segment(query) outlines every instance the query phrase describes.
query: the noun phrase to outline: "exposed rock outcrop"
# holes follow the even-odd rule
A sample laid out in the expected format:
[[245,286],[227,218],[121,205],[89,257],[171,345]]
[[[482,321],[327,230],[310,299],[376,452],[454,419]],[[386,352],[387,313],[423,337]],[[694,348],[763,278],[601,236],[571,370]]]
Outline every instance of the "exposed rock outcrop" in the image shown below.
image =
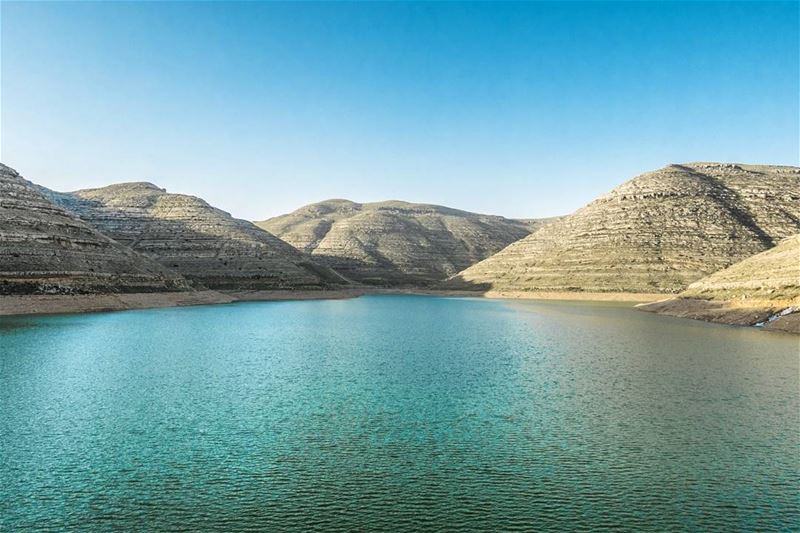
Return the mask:
[[376,286],[425,286],[444,279],[489,256],[515,241],[528,235],[538,221],[518,221],[496,216],[481,215],[440,206],[393,201],[360,204],[346,200],[329,200],[303,207],[291,213],[256,223],[260,227],[269,231],[353,280]]
[[178,272],[196,286],[219,290],[319,289],[343,285],[350,283],[329,268],[316,263],[309,257],[268,232],[247,221],[236,219],[224,211],[214,208],[200,198],[181,194],[171,194],[151,183],[135,182],[67,193],[51,193],[51,197],[64,207],[112,238]]
[[622,291],[642,293],[678,293],[694,281],[772,247],[777,241],[800,231],[800,171],[797,167],[706,163],[694,163],[683,165],[673,165],[636,177],[569,216],[548,225],[486,260],[467,269],[447,282],[447,287],[488,291]]
[[739,325],[751,325],[760,324],[769,329],[778,329],[800,333],[800,234],[782,241],[773,248],[746,259],[693,283],[676,298],[640,305],[639,309],[675,316]]
[[0,164],[0,295],[43,294],[80,294],[179,291],[190,290],[186,280],[155,262],[110,239],[48,199],[32,184],[21,177],[15,170]]

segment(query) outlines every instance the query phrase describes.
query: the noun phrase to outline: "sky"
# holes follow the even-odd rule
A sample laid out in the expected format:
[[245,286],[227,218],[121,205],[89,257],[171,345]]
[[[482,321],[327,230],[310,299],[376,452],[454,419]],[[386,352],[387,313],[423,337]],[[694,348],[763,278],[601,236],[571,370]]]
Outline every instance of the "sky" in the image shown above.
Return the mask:
[[33,181],[62,192],[124,181],[151,181],[173,192],[195,194],[243,219],[262,220],[326,198],[345,198],[362,202],[395,199],[436,204],[511,217],[540,217],[569,213],[637,174],[670,164],[697,160],[800,165],[800,2],[549,2],[545,3],[255,2],[1,2],[0,9],[0,160]]

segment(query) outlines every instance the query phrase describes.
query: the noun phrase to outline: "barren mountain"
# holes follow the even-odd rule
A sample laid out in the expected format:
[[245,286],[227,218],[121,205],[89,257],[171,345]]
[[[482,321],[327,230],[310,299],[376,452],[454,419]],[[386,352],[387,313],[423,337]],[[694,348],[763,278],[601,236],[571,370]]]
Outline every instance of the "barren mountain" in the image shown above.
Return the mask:
[[251,290],[292,289],[316,289],[347,284],[346,280],[328,268],[315,263],[312,259],[273,235],[249,222],[237,219],[196,197],[170,193],[150,183],[134,182],[67,193],[52,193],[52,197],[65,207],[112,238],[176,271],[197,285],[215,289]]
[[580,291],[679,292],[698,279],[772,247],[781,239],[800,232],[800,167],[706,163],[672,165],[634,178],[571,215],[546,226],[488,259],[469,268],[447,282],[448,287],[504,292],[525,291]]
[[303,207],[291,213],[255,223],[353,280],[379,286],[425,286],[448,277],[502,249],[509,244],[529,234],[536,221],[518,221],[496,216],[481,215],[440,206],[393,201],[360,204],[346,200],[329,200]]
[[0,294],[68,294],[182,291],[190,289],[184,279],[155,262],[110,239],[48,199],[32,184],[23,179],[16,171],[0,163]]
[[800,234],[782,241],[776,246],[693,283],[676,298],[639,306],[644,310],[677,316],[744,325],[767,321],[770,328],[800,332]]

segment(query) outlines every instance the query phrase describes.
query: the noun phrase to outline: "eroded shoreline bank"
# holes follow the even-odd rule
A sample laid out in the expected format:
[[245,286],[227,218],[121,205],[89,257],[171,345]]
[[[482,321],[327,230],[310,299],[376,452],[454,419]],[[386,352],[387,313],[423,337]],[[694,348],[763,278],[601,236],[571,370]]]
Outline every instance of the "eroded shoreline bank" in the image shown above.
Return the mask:
[[14,295],[0,296],[0,316],[85,313],[202,305],[225,304],[246,301],[271,301],[341,299],[353,298],[377,292],[365,289],[348,289],[344,290],[323,290],[213,291],[142,293],[111,294],[51,295]]
[[397,294],[499,299],[583,301],[629,302],[642,311],[677,317],[737,326],[750,327],[762,322],[764,330],[800,334],[800,313],[796,312],[779,317],[774,316],[789,306],[778,303],[765,304],[756,302],[745,305],[740,303],[674,298],[664,298],[665,294],[649,293],[553,292],[519,292],[450,290],[358,287],[350,289],[324,290],[216,291],[71,295],[18,295],[0,296],[0,316],[12,316],[84,313],[233,303],[247,301],[274,301],[348,299],[366,295]]
[[452,297],[480,297],[498,299],[529,299],[644,302],[653,300],[658,295],[631,293],[580,293],[576,292],[528,293],[487,292],[425,289],[356,287],[351,289],[316,290],[221,291],[173,292],[149,293],[62,295],[16,295],[0,296],[0,316],[95,312],[137,309],[232,303],[242,301],[261,301],[345,299],[378,294],[401,294]]
[[747,301],[708,300],[688,298],[671,298],[637,305],[637,309],[657,314],[716,323],[738,326],[752,327],[757,325],[767,331],[780,331],[789,333],[800,334],[800,312],[795,311],[779,316],[783,312],[797,306],[797,302],[767,301],[756,300]]
[[48,295],[10,295],[0,296],[0,316],[60,314],[118,311],[134,309],[158,308],[229,303],[237,300],[218,291],[195,291],[191,292],[124,293],[110,294]]

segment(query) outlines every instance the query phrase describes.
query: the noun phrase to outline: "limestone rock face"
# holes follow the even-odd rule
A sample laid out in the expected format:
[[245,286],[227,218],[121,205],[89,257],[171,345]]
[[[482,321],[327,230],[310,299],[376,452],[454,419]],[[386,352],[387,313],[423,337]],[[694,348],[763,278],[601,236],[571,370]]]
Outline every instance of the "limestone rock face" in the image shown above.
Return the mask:
[[393,201],[361,204],[345,200],[330,200],[306,206],[291,213],[255,223],[353,280],[377,286],[426,286],[446,278],[502,249],[509,244],[529,234],[536,221],[518,221],[496,216],[481,215],[440,206]]
[[450,287],[503,291],[584,291],[679,292],[698,279],[772,247],[781,239],[800,232],[800,169],[795,167],[704,163],[673,165],[636,177],[567,217],[546,226],[488,259],[468,268],[447,282]]
[[680,296],[686,298],[732,301],[779,301],[787,303],[800,303],[800,234],[783,240],[773,248],[743,260],[725,269],[692,283]]
[[134,182],[67,193],[52,193],[52,197],[62,205],[107,235],[179,273],[196,286],[222,290],[318,289],[347,284],[346,280],[330,269],[315,263],[311,258],[269,233],[244,220],[237,219],[196,197],[170,193],[150,183]]
[[155,262],[110,239],[48,199],[33,185],[8,166],[0,164],[0,295],[21,294],[76,294],[181,291],[190,290],[186,280]]

